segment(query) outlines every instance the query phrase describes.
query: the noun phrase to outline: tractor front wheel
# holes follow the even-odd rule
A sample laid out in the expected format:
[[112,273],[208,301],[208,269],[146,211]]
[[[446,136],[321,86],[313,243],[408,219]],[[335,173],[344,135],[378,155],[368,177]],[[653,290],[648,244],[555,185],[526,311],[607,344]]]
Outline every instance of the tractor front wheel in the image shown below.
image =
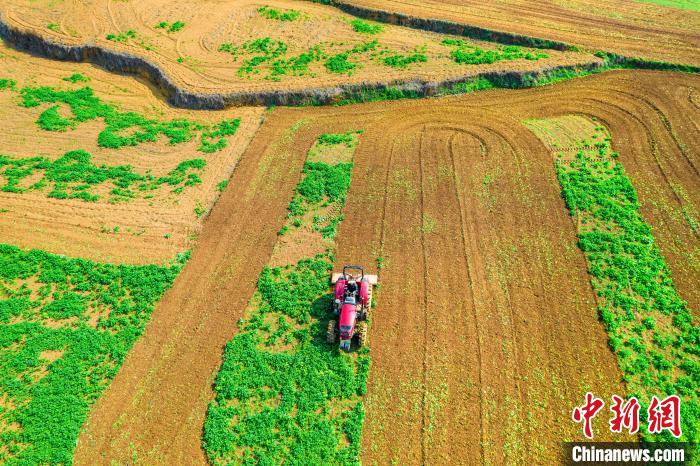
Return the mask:
[[360,322],[358,325],[358,345],[360,348],[366,346],[368,342],[368,327],[366,322]]
[[335,320],[331,320],[328,324],[327,331],[327,342],[331,344],[335,343],[336,339],[336,322]]

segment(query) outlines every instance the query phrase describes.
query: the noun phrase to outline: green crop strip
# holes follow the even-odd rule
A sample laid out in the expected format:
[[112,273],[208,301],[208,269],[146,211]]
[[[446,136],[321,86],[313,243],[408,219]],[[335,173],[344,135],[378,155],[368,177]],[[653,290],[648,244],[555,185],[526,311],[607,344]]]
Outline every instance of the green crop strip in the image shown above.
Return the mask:
[[[193,159],[182,162],[165,176],[155,177],[150,174],[143,175],[134,172],[131,166],[116,166],[96,165],[91,162],[91,154],[82,150],[69,152],[53,161],[44,157],[16,158],[0,155],[0,174],[6,182],[0,188],[0,192],[21,193],[32,191],[45,191],[48,186],[47,197],[59,199],[79,199],[90,202],[98,201],[102,197],[90,190],[98,186],[111,185],[109,192],[109,201],[113,203],[145,196],[152,197],[152,192],[164,185],[170,186],[173,193],[180,194],[185,188],[202,183],[198,174],[207,165],[204,159]],[[25,179],[32,179],[32,183],[22,184]],[[43,173],[40,179],[36,177],[37,172]]]
[[542,52],[529,52],[517,46],[502,46],[496,50],[485,50],[460,39],[444,39],[442,44],[453,48],[451,55],[452,59],[457,63],[462,64],[489,64],[504,60],[514,60],[518,59],[537,60],[550,57]]
[[[556,169],[566,205],[578,224],[578,245],[585,255],[592,284],[599,299],[598,312],[609,334],[609,345],[616,355],[630,394],[638,397],[643,404],[647,404],[651,396],[679,395],[682,400],[683,441],[696,442],[700,441],[700,327],[694,325],[691,311],[675,289],[670,272],[655,242],[651,227],[642,218],[636,192],[610,145],[611,139],[604,127],[598,126],[590,139],[581,141],[576,157],[565,161],[563,152],[558,154]],[[536,120],[525,123],[537,133],[542,125],[553,125],[549,120]],[[657,436],[644,435],[650,440],[674,440],[668,432]]]
[[[339,353],[336,347],[325,342],[325,331],[332,299],[328,284],[333,262],[335,228],[342,217],[339,213],[345,202],[353,166],[351,162],[328,163],[306,161],[302,179],[289,206],[289,218],[281,234],[309,225],[309,218],[313,216],[313,228],[323,232],[325,252],[282,267],[266,266],[259,276],[257,289],[244,318],[239,323],[239,332],[226,346],[222,366],[215,382],[215,400],[210,404],[204,426],[203,445],[212,464],[359,464],[360,439],[364,414],[361,398],[365,393],[370,361],[367,349],[351,354]],[[354,149],[358,133],[321,136],[319,145],[342,145]],[[335,219],[321,218],[320,211],[337,211]]]
[[9,245],[0,245],[0,463],[7,465],[72,464],[72,456],[80,429],[91,406],[107,387],[121,365],[128,351],[141,334],[157,301],[170,286],[184,263],[186,255],[181,256],[170,266],[134,266],[102,264],[80,259],[71,259],[35,250],[26,251]]
[[[21,106],[28,108],[38,107],[43,104],[52,105],[40,114],[36,124],[42,129],[48,131],[66,131],[74,128],[82,123],[100,118],[104,120],[106,127],[98,136],[98,145],[102,147],[116,149],[126,146],[135,146],[145,142],[157,142],[160,136],[165,136],[171,145],[191,141],[198,132],[200,136],[199,151],[207,153],[219,151],[227,147],[227,137],[236,133],[240,123],[239,119],[224,120],[212,126],[183,119],[164,121],[155,120],[134,112],[121,112],[114,105],[104,102],[88,87],[72,90],[62,90],[49,86],[35,87],[28,86],[19,90]],[[0,90],[16,90],[16,81],[9,79],[0,79]],[[73,82],[80,82],[87,78],[79,74],[75,74],[65,80]],[[63,104],[71,110],[72,116],[64,116],[61,112]]]
[[274,9],[268,6],[260,7],[257,11],[264,17],[268,19],[282,21],[294,21],[300,18],[300,12],[296,10],[288,10],[282,11]]

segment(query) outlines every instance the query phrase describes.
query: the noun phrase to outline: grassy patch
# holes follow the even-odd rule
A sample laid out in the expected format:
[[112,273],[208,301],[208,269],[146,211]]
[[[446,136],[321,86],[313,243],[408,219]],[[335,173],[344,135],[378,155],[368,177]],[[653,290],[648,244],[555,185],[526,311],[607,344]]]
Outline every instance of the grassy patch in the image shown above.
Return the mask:
[[[288,221],[280,232],[282,236],[298,228],[318,228],[323,231],[327,247],[324,252],[281,267],[265,267],[259,276],[257,290],[249,305],[245,318],[239,322],[240,331],[226,346],[223,364],[215,382],[215,400],[210,404],[205,422],[203,444],[210,461],[216,465],[234,462],[245,464],[359,464],[360,439],[364,414],[361,397],[365,392],[370,360],[366,350],[353,354],[340,353],[335,346],[325,342],[325,329],[331,303],[328,281],[333,262],[335,228],[342,218],[340,213],[350,182],[352,163],[308,163],[304,165],[302,179],[290,204]],[[343,136],[326,134],[326,144],[345,146],[347,139]],[[318,225],[319,216],[313,213],[324,211],[338,211],[336,220],[325,220]],[[313,216],[313,226],[307,222]]]
[[541,51],[531,52],[527,51],[518,46],[502,46],[498,49],[494,50],[486,50],[476,46],[472,45],[465,41],[460,39],[444,39],[441,44],[453,48],[450,56],[456,63],[463,64],[489,64],[505,60],[514,60],[518,59],[537,60],[550,57]]
[[[568,159],[562,151],[556,162],[556,169],[565,202],[578,227],[578,245],[585,255],[593,287],[598,297],[598,312],[609,334],[609,345],[616,355],[630,393],[646,404],[652,395],[665,396],[677,393],[682,399],[682,424],[685,441],[697,442],[700,438],[700,328],[693,323],[692,313],[675,288],[668,268],[655,242],[651,227],[642,218],[636,192],[611,146],[611,139],[604,127],[598,125],[593,133],[579,143],[577,156]],[[527,123],[538,135],[557,124],[556,120],[538,120]],[[650,440],[673,440],[669,433],[657,436],[644,435]]]
[[[101,186],[109,186],[109,202],[126,201],[147,195],[164,185],[170,186],[173,193],[180,194],[184,189],[202,183],[198,174],[206,167],[206,161],[202,159],[193,159],[182,162],[165,176],[155,177],[149,173],[145,175],[134,172],[131,166],[116,166],[96,165],[91,162],[91,154],[82,150],[72,151],[53,161],[44,157],[14,158],[0,155],[0,174],[6,182],[0,188],[0,192],[21,193],[32,191],[45,191],[50,198],[63,199],[78,199],[90,202],[94,202],[100,199],[101,195],[94,193],[94,188]],[[30,183],[23,183],[28,179],[34,180]],[[36,177],[36,173],[41,173],[42,177]]]
[[54,31],[54,32],[58,32],[60,29],[59,30],[59,25],[55,23],[50,23],[46,25],[47,29]]
[[187,257],[181,257],[171,266],[133,266],[102,264],[80,259],[71,259],[35,250],[26,251],[12,246],[0,245],[0,401],[0,434],[3,446],[0,450],[0,462],[4,464],[72,464],[77,437],[89,409],[109,384],[121,365],[128,351],[141,334],[157,301],[171,285]]
[[187,24],[181,21],[176,21],[172,23],[167,22],[163,21],[155,26],[156,29],[161,29],[165,30],[170,33],[180,32],[185,26]]
[[639,3],[649,3],[666,7],[691,10],[692,11],[700,11],[700,2],[697,0],[635,0]]
[[262,16],[268,19],[280,21],[294,21],[300,18],[300,12],[296,10],[291,9],[282,11],[274,9],[268,6],[264,6],[257,9]]
[[373,35],[381,33],[383,29],[382,25],[378,24],[372,24],[367,22],[360,19],[356,19],[349,22],[352,26],[354,31],[360,33]]
[[[209,153],[221,150],[227,146],[227,137],[235,134],[240,124],[240,119],[224,120],[212,126],[201,124],[193,121],[182,119],[163,121],[148,118],[136,112],[121,112],[114,105],[104,102],[88,87],[72,90],[60,90],[49,86],[33,87],[28,86],[19,90],[21,106],[32,108],[47,104],[52,105],[40,114],[36,124],[42,129],[49,131],[67,131],[82,123],[100,118],[104,120],[106,127],[98,136],[98,146],[115,149],[127,146],[134,146],[147,142],[155,142],[164,135],[172,145],[190,141],[198,132],[200,137],[199,151]],[[15,89],[16,81],[9,79],[0,79],[0,89]],[[81,82],[89,78],[77,73],[64,80],[74,82]],[[71,110],[71,116],[63,116],[60,112],[62,104]]]
[[418,50],[411,54],[391,54],[383,57],[382,61],[385,65],[393,68],[404,69],[410,65],[416,63],[424,63],[428,61],[427,57],[423,51]]
[[91,79],[85,76],[80,73],[75,73],[71,75],[72,76],[61,78],[65,81],[73,83],[85,82],[89,82],[90,80]]

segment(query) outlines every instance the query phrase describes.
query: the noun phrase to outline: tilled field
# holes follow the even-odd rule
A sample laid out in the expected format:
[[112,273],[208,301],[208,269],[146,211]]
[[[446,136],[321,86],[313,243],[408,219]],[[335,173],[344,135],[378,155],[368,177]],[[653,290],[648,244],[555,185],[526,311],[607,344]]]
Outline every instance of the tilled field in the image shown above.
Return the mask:
[[[166,263],[193,243],[201,224],[201,219],[219,195],[218,185],[229,178],[246,146],[260,126],[264,108],[243,108],[214,112],[202,112],[174,109],[166,105],[148,85],[128,77],[111,74],[87,64],[74,64],[31,57],[0,44],[0,80],[16,80],[15,89],[0,90],[0,117],[3,123],[0,154],[10,159],[3,160],[0,193],[0,234],[4,242],[66,255],[116,263]],[[224,137],[227,146],[210,154],[197,150],[201,143],[196,131],[191,140],[173,144],[161,133],[156,141],[108,148],[98,141],[106,126],[103,120],[69,121],[66,127],[51,127],[51,119],[42,120],[57,102],[25,105],[20,91],[25,88],[37,89],[46,85],[58,91],[69,91],[74,96],[86,87],[93,89],[93,96],[120,112],[136,112],[156,121],[180,119],[210,125],[239,118],[240,123],[234,135]],[[86,191],[100,198],[62,198],[55,193],[65,178],[58,178],[60,169],[55,163],[68,152],[77,150],[87,151],[92,159],[82,167],[74,166],[70,174],[77,180],[63,183],[72,195],[78,195],[80,186],[90,171],[98,177],[112,177],[91,185]],[[197,175],[200,180],[189,185],[163,183],[155,189],[133,190],[115,196],[119,181],[127,182],[130,176],[141,179],[166,177],[182,163],[196,159],[204,161],[203,168],[187,169],[185,175]],[[18,183],[19,190],[11,190],[10,164],[35,157],[46,158],[31,175],[21,178]],[[57,108],[58,120],[72,117],[70,106],[62,104]],[[138,133],[142,128],[135,126],[118,130],[117,134],[127,136]],[[114,168],[130,166],[129,175]],[[53,169],[44,169],[49,161],[54,163]],[[99,168],[103,165],[112,169],[109,173]],[[33,185],[43,177],[42,185]]]
[[[562,200],[550,150],[521,122],[528,119],[577,114],[596,118],[610,130],[619,159],[639,193],[643,216],[651,226],[681,296],[697,311],[700,299],[697,293],[698,262],[697,209],[699,202],[697,77],[654,72],[613,72],[545,88],[522,91],[487,91],[471,96],[337,108],[275,110],[248,151],[205,226],[191,259],[153,315],[152,321],[103,398],[97,403],[77,448],[78,464],[138,459],[147,463],[202,463],[205,457],[199,448],[203,419],[224,343],[230,339],[255,286],[255,277],[270,256],[305,154],[320,133],[365,130],[355,154],[353,180],[337,239],[337,265],[354,262],[377,267],[381,283],[370,331],[372,365],[366,401],[362,459],[365,464],[453,464],[554,461],[562,440],[579,438],[579,428],[570,421],[571,410],[588,390],[605,399],[626,392],[615,356],[607,349],[608,336],[600,323],[583,253],[576,246],[576,229]],[[606,439],[604,418],[595,421],[597,439]]]
[[453,22],[464,25],[564,42],[595,50],[603,50],[627,56],[694,65],[700,64],[697,50],[700,45],[700,13],[696,10],[664,7],[648,2],[607,0],[603,1],[581,0],[566,2],[544,1],[521,1],[511,0],[485,3],[474,0],[430,0],[426,1],[410,0],[341,0],[340,4],[386,12],[389,18],[394,14]]
[[[601,60],[588,53],[545,51],[547,55],[538,57],[542,52],[522,48],[520,58],[474,63],[456,62],[451,55],[455,47],[443,44],[447,36],[400,27],[367,23],[332,7],[297,1],[274,1],[267,4],[249,1],[178,2],[170,0],[150,0],[146,2],[117,2],[102,0],[89,4],[73,0],[56,4],[44,1],[9,0],[0,7],[3,21],[13,28],[30,32],[51,41],[72,46],[91,45],[140,57],[159,67],[174,83],[177,88],[198,94],[262,93],[274,90],[332,90],[334,86],[386,84],[416,80],[439,82],[495,71],[529,71],[596,63]],[[486,51],[501,51],[502,45],[479,41],[468,41],[472,45]]]

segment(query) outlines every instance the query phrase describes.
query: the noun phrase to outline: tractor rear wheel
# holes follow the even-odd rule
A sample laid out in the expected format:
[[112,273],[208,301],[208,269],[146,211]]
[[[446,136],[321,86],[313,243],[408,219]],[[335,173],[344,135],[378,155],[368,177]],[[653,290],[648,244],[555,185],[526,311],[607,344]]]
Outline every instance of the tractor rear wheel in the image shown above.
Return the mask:
[[368,341],[368,327],[366,322],[360,322],[358,325],[358,345],[359,347],[363,347],[367,345]]
[[332,344],[335,343],[336,339],[336,321],[334,320],[330,320],[328,324],[327,331],[327,342]]

